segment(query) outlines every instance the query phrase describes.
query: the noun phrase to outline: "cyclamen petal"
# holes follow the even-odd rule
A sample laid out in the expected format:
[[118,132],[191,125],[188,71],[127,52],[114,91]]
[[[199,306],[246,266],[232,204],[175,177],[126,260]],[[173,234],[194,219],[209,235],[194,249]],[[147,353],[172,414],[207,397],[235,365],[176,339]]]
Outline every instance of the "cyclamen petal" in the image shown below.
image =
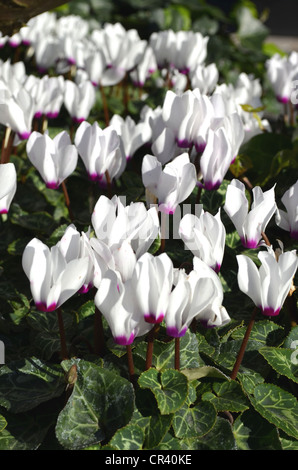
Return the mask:
[[36,306],[39,310],[46,311],[51,311],[58,308],[80,289],[84,283],[89,267],[89,261],[88,257],[71,260],[68,264],[56,244],[51,250],[42,242],[35,238],[27,244],[24,250],[22,258],[22,264],[24,271],[30,282],[30,289]]
[[8,213],[11,203],[15,195],[17,188],[17,175],[14,163],[10,163],[0,164],[0,214],[4,214]]
[[245,187],[243,183],[238,180],[233,179],[227,188],[226,197],[224,208],[225,211],[232,221],[241,239],[243,245],[248,248],[256,248],[259,244],[262,238],[262,232],[264,232],[269,222],[276,210],[274,187],[264,192],[258,187],[253,188],[253,202],[250,211],[248,209],[248,204],[245,192]]
[[187,248],[196,256],[202,259],[209,266],[217,272],[219,271],[222,263],[225,245],[226,230],[220,218],[220,209],[214,217],[212,214],[203,211],[203,207],[201,204],[197,215],[193,214],[186,214],[181,220],[179,226],[179,236],[184,242]]
[[142,179],[145,187],[153,194],[157,197],[160,211],[165,213],[172,214],[174,213],[178,205],[186,199],[192,192],[196,184],[197,178],[195,166],[190,162],[188,153],[183,153],[167,164],[162,171],[161,163],[153,155],[145,155],[143,159],[142,168]]
[[286,210],[278,209],[276,215],[275,219],[277,224],[283,229],[290,232],[290,237],[297,240],[298,238],[298,179],[295,184],[290,187],[283,195],[281,200]]
[[51,139],[47,133],[42,134],[38,132],[34,131],[28,139],[26,147],[28,158],[38,171],[48,187],[54,189],[58,188],[63,181],[73,173],[77,165],[78,155],[75,146],[71,144],[70,138],[66,131],[63,131]]
[[269,316],[274,316],[279,313],[289,292],[294,277],[298,266],[298,258],[295,250],[290,252],[282,253],[277,257],[270,246],[267,252],[260,252],[258,256],[262,264],[258,270],[252,260],[245,255],[237,255],[238,267],[238,282],[240,290],[250,297],[257,307],[261,309],[264,315]]

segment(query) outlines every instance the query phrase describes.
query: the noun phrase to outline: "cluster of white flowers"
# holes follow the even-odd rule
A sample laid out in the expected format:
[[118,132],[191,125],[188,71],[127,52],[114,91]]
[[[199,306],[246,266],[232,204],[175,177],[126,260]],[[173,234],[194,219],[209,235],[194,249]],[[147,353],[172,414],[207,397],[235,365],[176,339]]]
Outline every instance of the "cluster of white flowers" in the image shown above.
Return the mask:
[[[68,227],[60,241],[51,249],[35,237],[26,247],[23,256],[23,268],[29,280],[33,299],[38,310],[49,311],[57,309],[75,293],[96,289],[95,304],[107,319],[116,342],[126,345],[151,330],[153,324],[165,321],[168,334],[175,337],[183,336],[194,318],[208,326],[221,326],[231,320],[223,304],[223,290],[219,276],[224,254],[226,234],[219,209],[215,216],[199,208],[196,215],[186,214],[179,224],[179,238],[194,255],[191,272],[175,268],[168,254],[151,255],[148,251],[154,241],[161,236],[159,213],[174,214],[178,206],[190,196],[196,185],[208,191],[218,189],[243,143],[270,126],[262,113],[262,88],[257,78],[241,73],[235,86],[218,83],[219,75],[215,64],[206,65],[208,38],[198,33],[165,31],[152,34],[148,41],[141,40],[136,30],[125,30],[121,24],[107,24],[90,32],[87,23],[75,15],[58,19],[54,13],[46,13],[32,19],[14,37],[1,37],[1,43],[16,47],[21,43],[27,46],[43,76],[27,75],[24,62],[0,62],[0,123],[14,133],[14,145],[25,139],[28,158],[49,188],[55,189],[75,171],[80,156],[90,179],[105,187],[122,175],[128,163],[142,146],[149,145],[152,151],[143,157],[141,172],[148,203],[136,202],[126,206],[117,195],[110,199],[101,195],[94,208],[89,231],[80,233],[73,224]],[[252,188],[253,202],[249,209],[243,183],[235,178],[229,184],[223,209],[234,225],[244,247],[249,249],[262,247],[265,228],[275,214],[275,222],[293,238],[298,239],[298,182],[286,191],[281,200],[285,209],[278,208],[275,198],[275,186],[264,193],[260,187]],[[297,256],[295,251],[275,255],[270,246],[258,254],[262,265],[259,272],[250,258],[243,255],[237,257],[239,265],[238,278],[239,286],[266,315],[275,315],[280,311],[297,269]],[[152,73],[159,70],[156,86],[170,86],[163,103],[154,110],[144,105],[137,123],[129,116],[114,115],[104,129],[97,122],[89,123],[88,118],[95,103],[97,88],[116,85],[128,76],[136,86],[143,86]],[[33,121],[43,117],[50,119],[58,117],[63,104],[77,127],[73,138],[64,130],[52,139],[47,132],[34,131]],[[7,213],[17,189],[17,175],[13,163],[3,161],[0,165],[0,213]],[[284,67],[274,56],[268,63],[268,75],[275,84]],[[275,93],[281,101],[288,99],[285,82]],[[295,63],[294,55],[281,63]],[[50,69],[55,69],[55,77],[48,74]],[[70,71],[71,78],[66,79],[63,74]]]

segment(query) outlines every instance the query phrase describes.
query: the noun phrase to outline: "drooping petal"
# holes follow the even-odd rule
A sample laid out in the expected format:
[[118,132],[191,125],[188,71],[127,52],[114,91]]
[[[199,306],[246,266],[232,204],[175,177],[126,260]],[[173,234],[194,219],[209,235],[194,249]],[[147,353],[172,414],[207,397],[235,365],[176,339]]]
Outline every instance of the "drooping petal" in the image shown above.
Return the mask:
[[248,256],[244,255],[237,255],[236,257],[238,264],[238,273],[237,277],[238,283],[240,290],[251,298],[257,307],[262,307],[262,292],[261,287],[260,276],[257,268],[253,261]]

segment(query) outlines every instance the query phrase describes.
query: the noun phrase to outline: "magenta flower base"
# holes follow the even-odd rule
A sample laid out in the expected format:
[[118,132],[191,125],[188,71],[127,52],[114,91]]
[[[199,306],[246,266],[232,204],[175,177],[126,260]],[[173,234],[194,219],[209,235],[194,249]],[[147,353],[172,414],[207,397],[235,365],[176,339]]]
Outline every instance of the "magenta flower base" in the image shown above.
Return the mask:
[[267,307],[263,309],[262,310],[263,315],[268,316],[277,316],[280,312],[281,309],[279,308],[275,310],[274,309],[270,307]]
[[162,322],[164,318],[164,313],[159,314],[159,316],[156,316],[154,313],[144,314],[144,318],[147,323],[154,324],[158,324]]

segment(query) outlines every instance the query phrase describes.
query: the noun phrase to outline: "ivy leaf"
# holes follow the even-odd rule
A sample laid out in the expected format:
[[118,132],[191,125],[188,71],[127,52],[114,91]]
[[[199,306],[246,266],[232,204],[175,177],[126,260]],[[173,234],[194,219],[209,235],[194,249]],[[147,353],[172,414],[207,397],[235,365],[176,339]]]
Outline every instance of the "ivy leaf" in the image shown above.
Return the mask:
[[[134,405],[134,394],[132,386],[130,382],[113,372],[103,369],[95,364],[84,360],[79,359],[75,361],[77,368],[77,378],[74,385],[72,393],[66,405],[59,415],[57,420],[56,429],[56,435],[58,440],[62,446],[68,449],[73,449],[83,448],[97,443],[105,439],[110,439],[118,429],[128,424],[132,416]],[[71,361],[63,361],[62,366],[66,372],[73,365]]]
[[186,399],[188,394],[188,381],[184,374],[174,369],[170,369],[160,372],[152,368],[142,373],[138,380],[140,387],[150,389],[156,398],[158,407],[162,415],[174,413],[180,408]]
[[64,375],[61,371],[60,367],[53,365],[48,365],[37,358],[31,356],[31,358],[15,361],[1,367],[0,370],[0,405],[4,407],[11,412],[16,413],[27,411],[33,409],[38,405],[62,394],[65,388],[65,384]]
[[236,450],[236,444],[235,440],[230,423],[225,419],[217,416],[216,422],[208,433],[203,436],[194,438],[189,438],[181,439],[181,446],[183,450]]
[[296,383],[298,383],[298,362],[296,358],[297,353],[291,349],[285,349],[270,347],[263,347],[259,351],[275,371],[282,375],[283,375],[294,381]]
[[250,409],[238,416],[233,425],[233,431],[237,444],[238,450],[280,450],[281,446],[276,427],[274,426],[253,410]]
[[110,441],[108,445],[116,450],[141,450],[143,445],[144,437],[144,430],[139,426],[135,424],[130,423],[122,428],[116,431],[116,432]]
[[227,381],[223,382],[215,382],[213,385],[213,391],[203,394],[202,399],[207,400],[213,404],[218,411],[222,411],[241,412],[249,408],[249,403],[246,397],[243,392],[241,386],[237,382],[233,381]]
[[[187,330],[186,334],[180,339],[180,363],[181,369],[194,368],[198,367],[203,364],[199,357],[198,342],[195,334]],[[156,369],[161,370],[174,367],[175,351],[175,341],[165,342],[155,340],[153,353],[152,364]],[[147,343],[143,341],[138,344],[134,350],[134,354],[138,355],[145,361],[146,357]]]
[[215,424],[217,415],[216,410],[213,404],[207,401],[201,401],[201,402],[192,406],[185,404],[175,413],[173,420],[173,427],[176,437],[181,438],[190,438],[201,437],[209,432]]
[[5,428],[7,426],[7,422],[5,418],[1,415],[0,416],[0,432],[2,432]]
[[267,384],[263,383],[256,386],[254,390],[254,396],[250,398],[255,409],[266,419],[277,427],[283,430],[288,435],[298,439],[298,406],[297,399],[292,394],[273,384]]

